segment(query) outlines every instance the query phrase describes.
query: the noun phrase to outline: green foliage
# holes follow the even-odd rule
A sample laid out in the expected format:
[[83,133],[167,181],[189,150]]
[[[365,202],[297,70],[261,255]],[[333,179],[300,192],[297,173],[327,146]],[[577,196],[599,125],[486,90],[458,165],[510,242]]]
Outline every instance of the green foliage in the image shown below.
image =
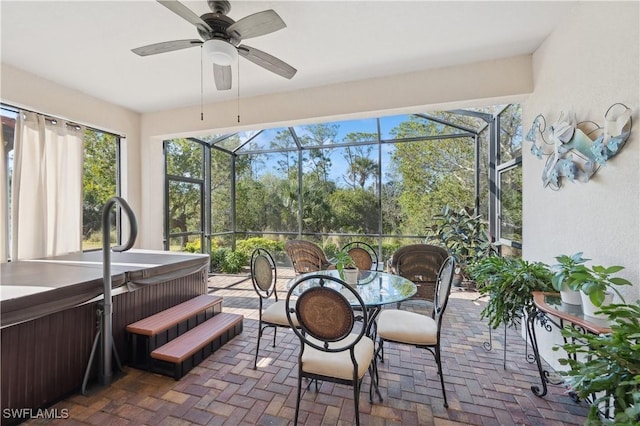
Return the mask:
[[91,130],[86,130],[84,137],[83,182],[83,239],[93,241],[101,241],[102,215],[102,210],[107,201],[112,197],[117,195],[116,190],[117,164],[116,157],[117,145],[115,136]]
[[520,258],[511,258],[495,256],[490,256],[482,259],[475,263],[469,270],[471,277],[477,281],[480,294],[490,296],[489,301],[481,313],[481,318],[488,318],[489,325],[495,329],[502,325],[513,326],[526,313],[530,313],[533,308],[533,298],[531,292],[536,291],[548,291],[552,288],[550,283],[551,272],[545,264],[538,262],[529,262]]
[[211,252],[211,269],[217,271],[230,274],[236,274],[242,271],[243,266],[247,265],[250,258],[243,253],[237,251],[233,251],[227,248],[219,248]]
[[243,240],[237,241],[236,246],[236,251],[244,254],[249,259],[254,250],[258,248],[263,248],[273,254],[284,250],[284,242],[266,238],[262,237],[253,237]]
[[605,295],[609,289],[615,292],[623,302],[624,298],[617,289],[616,286],[623,285],[631,285],[631,282],[625,279],[612,276],[625,268],[621,266],[615,266],[605,267],[601,265],[596,265],[589,267],[583,264],[590,259],[583,259],[581,251],[570,256],[562,255],[556,257],[558,264],[552,266],[552,270],[554,274],[552,279],[553,287],[559,291],[565,283],[571,290],[581,291],[587,295],[595,306],[601,307],[605,299]]
[[356,264],[347,252],[343,250],[340,250],[335,253],[333,261],[339,274],[342,279],[344,279],[344,274],[343,272],[345,268],[355,268]]
[[200,253],[202,252],[201,247],[201,240],[199,237],[198,239],[191,241],[187,242],[184,246],[184,250],[185,252],[196,253]]
[[591,259],[586,259],[582,257],[582,251],[569,256],[565,255],[556,256],[555,258],[558,263],[555,264],[550,267],[553,273],[552,282],[553,286],[556,291],[562,291],[566,285],[568,285],[570,275],[577,271],[577,266]]
[[349,233],[370,233],[375,232],[378,228],[378,217],[377,196],[370,191],[359,188],[354,189],[338,189],[329,196],[329,200],[334,217],[334,224],[333,228],[335,231]]
[[496,253],[486,230],[486,225],[479,215],[473,215],[466,209],[455,210],[448,206],[444,206],[438,215],[434,216],[435,224],[428,229],[429,234],[427,238],[428,242],[439,244],[446,246],[456,260],[456,264],[460,267],[463,277],[468,266]]
[[[588,399],[597,396],[591,402],[591,407],[586,424],[593,425],[605,424],[628,425],[640,425],[640,301],[634,304],[614,304],[600,307],[611,322],[611,333],[597,335],[593,334],[584,334],[572,328],[565,328],[562,332],[566,342],[562,347],[567,352],[567,357],[559,359],[560,364],[570,367],[568,371],[562,372],[570,388],[582,399]],[[599,408],[610,401],[613,402],[613,419],[603,418]]]

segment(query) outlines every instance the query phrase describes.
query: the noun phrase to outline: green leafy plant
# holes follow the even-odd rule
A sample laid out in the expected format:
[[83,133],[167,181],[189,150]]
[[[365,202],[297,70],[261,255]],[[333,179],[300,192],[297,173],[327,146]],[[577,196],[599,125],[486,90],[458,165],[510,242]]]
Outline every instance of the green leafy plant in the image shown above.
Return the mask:
[[487,232],[486,225],[481,219],[481,215],[472,215],[470,209],[461,209],[457,211],[446,205],[438,215],[434,216],[435,224],[428,229],[429,234],[427,238],[427,243],[438,243],[447,247],[455,259],[460,274],[467,279],[466,269],[485,257],[495,254],[495,249],[491,242]]
[[606,267],[601,265],[587,266],[583,263],[591,259],[584,259],[581,252],[569,256],[563,255],[556,257],[558,264],[552,266],[552,270],[554,274],[552,278],[553,287],[559,291],[565,283],[571,290],[581,291],[588,296],[592,303],[596,306],[601,307],[605,299],[606,293],[610,290],[614,292],[624,301],[622,294],[618,291],[616,287],[622,285],[631,285],[631,282],[623,278],[612,276],[625,268],[621,266],[614,266]]
[[249,259],[243,252],[233,251],[227,248],[218,248],[211,253],[211,269],[222,273],[235,274],[241,272],[244,266],[248,264]]
[[[585,334],[573,328],[565,328],[562,332],[566,342],[562,347],[567,352],[567,357],[559,359],[560,364],[569,367],[568,371],[562,372],[568,385],[577,397],[590,401],[591,405],[586,425],[608,424],[625,425],[640,425],[640,301],[634,304],[612,304],[601,308],[611,322],[611,333],[597,335],[593,334]],[[613,417],[603,416],[602,407],[612,403]]]
[[577,272],[577,267],[590,259],[586,259],[582,257],[583,253],[581,251],[570,256],[566,255],[562,255],[555,257],[557,263],[551,266],[550,268],[553,274],[552,281],[553,288],[557,291],[561,291],[565,289],[565,285],[568,287],[569,278],[573,272]]
[[334,256],[333,261],[338,271],[341,278],[344,279],[344,275],[343,270],[349,268],[356,268],[356,264],[347,252],[343,250],[338,250]]
[[551,273],[547,265],[539,262],[531,262],[518,258],[511,258],[495,256],[490,256],[477,261],[469,270],[470,276],[477,281],[480,294],[490,296],[487,304],[481,312],[481,318],[487,318],[490,326],[496,329],[501,325],[514,326],[525,313],[530,313],[533,309],[532,291],[547,291],[551,289]]

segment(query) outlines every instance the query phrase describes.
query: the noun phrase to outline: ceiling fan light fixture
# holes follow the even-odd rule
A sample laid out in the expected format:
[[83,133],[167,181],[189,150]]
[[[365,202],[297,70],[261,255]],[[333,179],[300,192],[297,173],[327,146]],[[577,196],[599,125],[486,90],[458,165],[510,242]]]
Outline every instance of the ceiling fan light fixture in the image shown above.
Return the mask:
[[237,49],[229,43],[225,41],[217,39],[212,39],[204,42],[203,47],[205,55],[214,63],[223,66],[234,64],[238,57]]

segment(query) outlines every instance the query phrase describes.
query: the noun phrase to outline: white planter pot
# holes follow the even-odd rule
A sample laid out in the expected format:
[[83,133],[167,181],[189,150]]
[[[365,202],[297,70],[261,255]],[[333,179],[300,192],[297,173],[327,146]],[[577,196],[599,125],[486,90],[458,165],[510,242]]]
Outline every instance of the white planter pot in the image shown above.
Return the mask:
[[[604,319],[608,317],[602,313],[596,314],[595,312],[600,310],[600,307],[595,306],[587,295],[581,291],[579,291],[582,301],[582,309],[584,314],[591,317]],[[602,305],[608,305],[612,303],[613,299],[613,293],[605,293],[605,299]]]
[[576,305],[580,306],[582,303],[581,292],[573,290],[564,285],[562,290],[560,292],[561,299],[564,303],[572,305]]
[[343,272],[344,276],[344,280],[347,284],[352,285],[352,286],[357,284],[358,278],[358,272],[359,272],[357,268],[353,269],[344,269]]

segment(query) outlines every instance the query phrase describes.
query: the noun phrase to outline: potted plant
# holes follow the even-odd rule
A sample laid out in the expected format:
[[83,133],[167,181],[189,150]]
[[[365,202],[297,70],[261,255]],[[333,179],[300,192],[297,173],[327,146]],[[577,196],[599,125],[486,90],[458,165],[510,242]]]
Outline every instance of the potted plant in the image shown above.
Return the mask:
[[583,263],[588,260],[582,258],[582,253],[577,253],[569,257],[567,256],[560,256],[556,258],[562,266],[556,269],[557,271],[552,279],[555,288],[557,289],[565,284],[571,289],[580,292],[583,312],[588,316],[597,317],[603,317],[603,314],[597,314],[598,308],[611,303],[615,292],[624,303],[624,298],[616,287],[620,285],[631,285],[631,282],[623,278],[612,276],[625,268],[621,266],[614,266],[606,267],[601,265],[587,266]]
[[490,296],[488,303],[481,312],[481,318],[487,318],[490,326],[495,329],[502,325],[512,326],[519,322],[524,313],[528,314],[534,309],[532,291],[551,291],[551,273],[546,264],[539,262],[531,262],[518,258],[513,258],[494,256],[490,256],[477,261],[469,270],[471,277],[476,280],[480,294]]
[[357,282],[358,270],[354,261],[351,257],[345,250],[340,250],[336,252],[333,260],[341,279],[350,284],[356,284]]
[[581,290],[582,305],[583,311],[586,315],[601,317],[605,315],[597,313],[598,309],[611,303],[613,299],[613,294],[611,291],[615,292],[624,303],[625,300],[621,293],[617,290],[616,286],[621,285],[631,285],[631,281],[618,277],[611,276],[625,268],[621,266],[614,266],[606,267],[599,265],[588,267],[584,265],[578,265],[577,270],[570,275],[569,287]]
[[577,290],[570,288],[568,284],[569,276],[575,271],[577,266],[589,260],[582,257],[583,252],[579,252],[570,256],[566,255],[562,255],[555,257],[557,263],[551,266],[551,271],[553,272],[552,281],[553,288],[560,293],[562,301],[568,304],[575,305],[582,305],[580,294]]
[[443,245],[449,250],[456,262],[456,272],[459,276],[459,281],[469,280],[467,269],[479,260],[496,253],[495,248],[491,242],[486,229],[486,225],[481,219],[481,215],[473,215],[471,209],[464,209],[456,210],[446,205],[437,216],[433,217],[435,223],[428,230],[427,243],[435,243]]
[[606,334],[584,334],[574,328],[564,328],[563,333],[566,343],[562,346],[568,357],[559,359],[560,364],[570,367],[567,371],[561,372],[574,395],[578,398],[589,401],[591,405],[586,424],[593,425],[598,424],[640,425],[640,305],[637,301],[635,304],[614,304],[601,307],[602,311],[611,322],[611,332]]

